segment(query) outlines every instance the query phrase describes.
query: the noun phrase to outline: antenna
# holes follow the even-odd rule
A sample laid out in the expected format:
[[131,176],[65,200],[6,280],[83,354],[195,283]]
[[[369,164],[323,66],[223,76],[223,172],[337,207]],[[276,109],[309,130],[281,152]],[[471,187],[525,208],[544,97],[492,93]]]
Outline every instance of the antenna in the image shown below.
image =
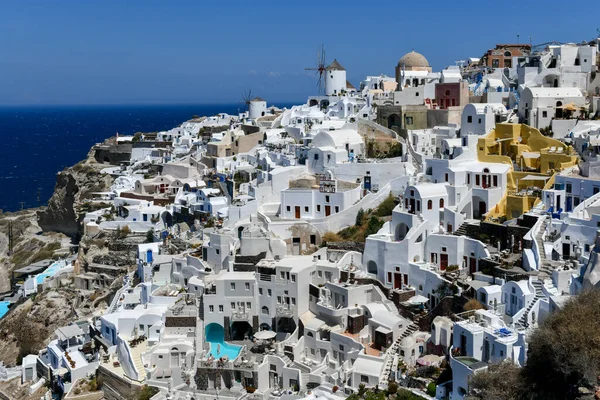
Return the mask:
[[326,71],[326,55],[323,44],[320,49],[317,53],[317,62],[316,67],[310,68],[305,68],[305,70],[309,70],[316,71],[315,73],[318,77],[317,85],[319,94],[324,94],[324,78]]

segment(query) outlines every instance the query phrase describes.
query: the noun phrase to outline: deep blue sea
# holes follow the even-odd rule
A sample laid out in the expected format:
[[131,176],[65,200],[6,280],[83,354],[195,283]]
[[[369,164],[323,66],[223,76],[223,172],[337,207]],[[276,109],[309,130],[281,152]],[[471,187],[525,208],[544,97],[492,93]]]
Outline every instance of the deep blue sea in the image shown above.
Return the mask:
[[[52,194],[57,173],[66,167],[73,165],[85,158],[91,146],[118,132],[125,135],[141,132],[166,130],[176,126],[196,115],[201,116],[214,115],[220,112],[237,114],[242,104],[218,104],[216,105],[191,105],[97,106],[88,106],[0,107],[0,210],[12,211],[46,204]],[[280,107],[288,107],[292,104],[276,104]]]

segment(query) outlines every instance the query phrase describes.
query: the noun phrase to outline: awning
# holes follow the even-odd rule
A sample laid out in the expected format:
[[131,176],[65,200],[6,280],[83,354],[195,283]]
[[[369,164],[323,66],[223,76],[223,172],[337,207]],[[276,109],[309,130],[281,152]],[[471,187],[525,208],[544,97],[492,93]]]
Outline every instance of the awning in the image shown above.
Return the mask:
[[376,329],[376,332],[379,332],[387,335],[388,334],[392,332],[391,330],[382,326],[381,326]]
[[526,176],[520,179],[521,180],[540,180],[545,181],[551,178],[547,176],[530,175],[526,175]]
[[475,290],[477,290],[483,287],[491,286],[490,285],[490,283],[482,281],[472,280],[474,281],[471,281],[467,282],[467,285]]
[[268,330],[263,330],[265,331],[259,331],[254,334],[254,337],[259,340],[268,340],[272,339],[277,336],[276,332]]
[[522,157],[528,159],[538,158],[540,157],[540,153],[538,152],[527,152],[525,151],[521,153],[521,155]]
[[416,296],[412,296],[408,301],[407,299],[406,303],[411,304],[422,304],[427,302],[430,300],[426,297],[421,295],[414,295]]

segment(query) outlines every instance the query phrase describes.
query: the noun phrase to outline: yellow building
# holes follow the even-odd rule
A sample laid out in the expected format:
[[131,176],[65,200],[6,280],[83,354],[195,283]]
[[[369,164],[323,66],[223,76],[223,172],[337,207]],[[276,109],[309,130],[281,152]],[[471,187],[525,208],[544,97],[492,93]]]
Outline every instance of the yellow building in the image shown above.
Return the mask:
[[577,164],[578,158],[575,152],[570,147],[555,139],[543,136],[538,130],[523,124],[497,124],[495,129],[478,140],[478,161],[485,162],[505,163],[512,166],[508,176],[508,185],[506,193],[502,200],[485,216],[489,219],[494,220],[505,218],[509,219],[517,217],[530,210],[540,200],[542,191],[552,186],[557,172]]

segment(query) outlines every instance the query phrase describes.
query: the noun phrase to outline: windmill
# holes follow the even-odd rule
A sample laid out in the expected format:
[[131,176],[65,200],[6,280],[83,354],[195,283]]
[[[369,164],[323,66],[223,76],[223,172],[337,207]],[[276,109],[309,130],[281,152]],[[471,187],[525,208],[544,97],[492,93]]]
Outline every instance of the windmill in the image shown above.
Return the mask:
[[317,54],[317,62],[316,67],[310,68],[304,68],[307,70],[316,71],[315,74],[318,75],[318,80],[317,85],[319,94],[324,94],[324,79],[326,71],[326,63],[324,46],[322,44],[320,50]]
[[252,95],[252,91],[249,89],[242,93],[242,99],[245,106],[245,111],[248,111],[249,109],[250,104],[253,98]]

